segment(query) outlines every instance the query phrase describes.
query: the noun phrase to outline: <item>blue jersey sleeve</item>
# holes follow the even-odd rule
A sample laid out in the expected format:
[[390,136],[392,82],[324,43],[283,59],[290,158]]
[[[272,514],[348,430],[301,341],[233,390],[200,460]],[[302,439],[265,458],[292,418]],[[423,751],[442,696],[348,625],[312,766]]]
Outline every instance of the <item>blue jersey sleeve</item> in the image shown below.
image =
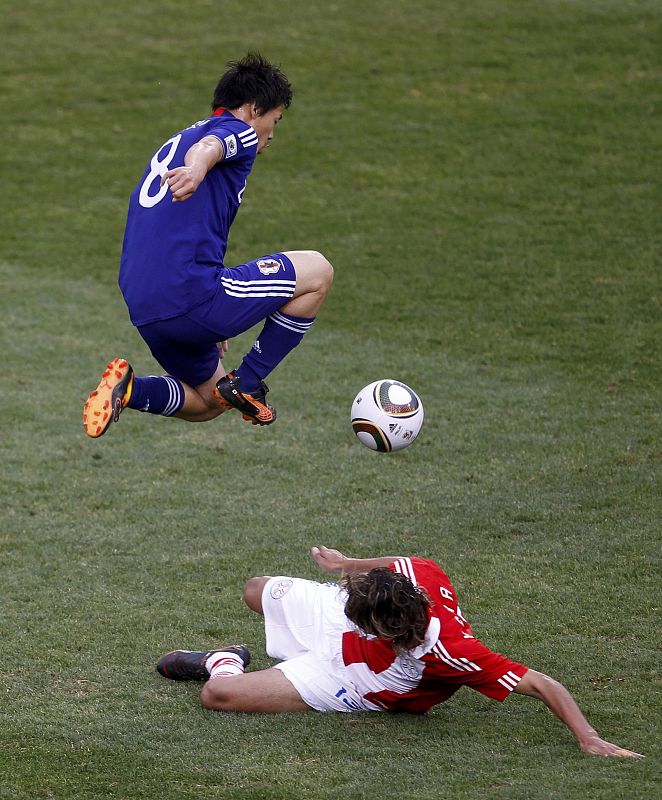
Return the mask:
[[258,137],[254,129],[250,126],[234,118],[227,120],[222,116],[216,123],[213,119],[209,130],[205,134],[215,136],[222,143],[224,152],[222,161],[229,161],[248,158],[253,161],[257,153]]

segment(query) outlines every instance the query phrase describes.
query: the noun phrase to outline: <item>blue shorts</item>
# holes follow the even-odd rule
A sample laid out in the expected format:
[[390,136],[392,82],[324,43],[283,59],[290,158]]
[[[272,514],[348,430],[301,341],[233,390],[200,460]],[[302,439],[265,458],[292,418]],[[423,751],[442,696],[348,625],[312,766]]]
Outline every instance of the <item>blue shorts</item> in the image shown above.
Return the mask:
[[221,268],[217,280],[217,289],[214,296],[184,315],[139,326],[138,330],[156,360],[168,374],[193,387],[200,385],[211,378],[218,366],[219,360],[217,342],[232,338],[244,332],[287,303],[293,296],[296,286],[296,275],[293,263],[282,253],[274,253],[232,268]]

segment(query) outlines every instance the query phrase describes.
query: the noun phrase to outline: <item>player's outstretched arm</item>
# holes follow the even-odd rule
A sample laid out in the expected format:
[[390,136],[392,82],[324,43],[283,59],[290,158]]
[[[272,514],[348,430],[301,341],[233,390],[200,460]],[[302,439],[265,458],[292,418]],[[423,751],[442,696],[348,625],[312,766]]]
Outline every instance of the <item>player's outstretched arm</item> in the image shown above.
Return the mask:
[[161,186],[167,181],[172,194],[172,202],[181,202],[191,197],[207,174],[221,159],[224,153],[223,146],[215,136],[206,136],[187,150],[184,160],[184,166],[169,170],[162,176]]
[[641,754],[625,749],[602,739],[585,718],[571,694],[561,683],[542,673],[529,669],[514,690],[517,693],[534,697],[542,701],[571,731],[577,740],[580,748],[584,752],[597,755],[642,758]]
[[388,557],[382,557],[367,559],[357,559],[348,557],[337,550],[323,546],[312,547],[311,552],[312,558],[323,571],[335,573],[357,573],[368,572],[372,569],[380,567],[387,567],[400,556]]

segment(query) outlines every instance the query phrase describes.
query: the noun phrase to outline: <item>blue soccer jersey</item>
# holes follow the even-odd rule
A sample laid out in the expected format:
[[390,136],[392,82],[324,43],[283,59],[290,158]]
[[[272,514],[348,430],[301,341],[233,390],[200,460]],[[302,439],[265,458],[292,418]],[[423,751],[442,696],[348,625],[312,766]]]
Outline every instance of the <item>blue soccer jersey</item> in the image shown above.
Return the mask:
[[[213,296],[217,288],[218,271],[223,265],[229,230],[238,210],[257,152],[258,136],[253,128],[227,111],[219,110],[211,117],[200,121],[173,136],[156,152],[130,198],[120,267],[119,284],[134,325],[141,325],[182,315]],[[212,168],[192,196],[183,202],[174,203],[168,185],[160,185],[162,175],[168,170],[184,165],[184,157],[190,147],[209,134],[215,136],[222,142],[224,153],[222,160]]]

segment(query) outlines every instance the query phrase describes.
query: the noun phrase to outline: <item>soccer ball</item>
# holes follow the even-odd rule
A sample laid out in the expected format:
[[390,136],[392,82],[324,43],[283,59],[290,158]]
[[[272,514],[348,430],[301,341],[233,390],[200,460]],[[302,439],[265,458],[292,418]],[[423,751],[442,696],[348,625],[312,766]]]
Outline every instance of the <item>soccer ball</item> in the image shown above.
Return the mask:
[[354,400],[351,411],[351,421],[354,432],[361,443],[372,450],[387,452],[403,449],[413,442],[420,430],[424,419],[424,410],[421,400],[411,388],[402,382],[390,379],[381,379],[367,385],[359,392]]

